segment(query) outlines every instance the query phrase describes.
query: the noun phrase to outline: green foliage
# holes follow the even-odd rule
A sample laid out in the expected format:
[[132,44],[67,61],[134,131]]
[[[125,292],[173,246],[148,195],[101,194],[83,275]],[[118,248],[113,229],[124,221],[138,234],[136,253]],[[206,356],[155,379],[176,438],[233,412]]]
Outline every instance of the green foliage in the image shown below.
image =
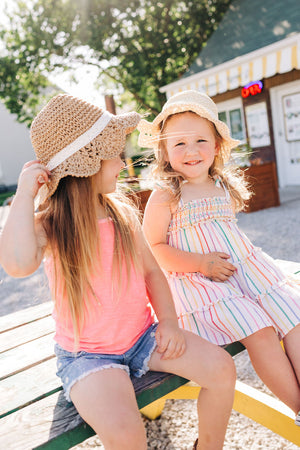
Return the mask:
[[120,91],[129,92],[136,103],[142,110],[157,113],[166,99],[159,91],[160,87],[178,79],[189,67],[220,20],[230,4],[230,0],[168,0],[156,2],[151,0],[33,0],[30,2],[18,1],[16,9],[11,15],[10,26],[3,30],[1,36],[6,46],[6,56],[1,58],[0,97],[5,99],[7,107],[18,114],[20,119],[24,121],[28,119],[30,108],[38,103],[40,94],[47,85],[46,76],[54,71],[72,68],[79,64],[90,64],[99,68],[99,84],[105,92],[109,87],[108,80],[112,80]]
[[16,114],[19,122],[28,124],[29,126],[33,118],[40,108],[39,104],[46,103],[48,97],[43,90],[50,84],[45,77],[41,75],[39,71],[35,72],[26,67],[26,64],[21,61],[15,60],[9,56],[4,57],[0,58],[0,96],[3,102],[9,111]]
[[2,206],[6,199],[8,199],[14,195],[16,193],[13,191],[8,191],[4,192],[1,192],[0,195],[0,206]]

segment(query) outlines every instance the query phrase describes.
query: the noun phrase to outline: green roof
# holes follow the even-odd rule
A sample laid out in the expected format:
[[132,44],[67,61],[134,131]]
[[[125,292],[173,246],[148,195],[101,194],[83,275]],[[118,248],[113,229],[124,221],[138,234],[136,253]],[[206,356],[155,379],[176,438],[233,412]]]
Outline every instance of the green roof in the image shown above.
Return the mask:
[[211,36],[206,45],[201,51],[189,70],[182,77],[186,77],[221,64],[248,53],[269,45],[300,32],[300,0],[234,0],[229,7],[218,27]]

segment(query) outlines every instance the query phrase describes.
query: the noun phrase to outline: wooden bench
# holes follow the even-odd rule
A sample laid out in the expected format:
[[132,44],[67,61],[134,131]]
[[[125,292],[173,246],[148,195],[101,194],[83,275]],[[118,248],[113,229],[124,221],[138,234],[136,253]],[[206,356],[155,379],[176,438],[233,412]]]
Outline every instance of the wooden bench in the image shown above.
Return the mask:
[[[94,431],[82,420],[72,404],[68,403],[63,396],[60,380],[56,376],[56,360],[53,350],[54,323],[51,314],[52,304],[49,302],[0,318],[0,399],[0,448],[5,450],[14,449],[53,449],[57,450],[68,449],[94,435]],[[291,410],[279,401],[240,382],[237,382],[234,405],[234,409],[249,417],[294,443],[300,445],[300,429],[294,425],[294,416]],[[169,374],[151,372],[139,379],[133,379],[138,404],[143,414],[150,418],[157,418],[161,413],[166,399],[186,399],[197,398],[200,387],[183,378]],[[227,346],[226,350],[233,356],[245,349],[239,342]],[[290,269],[300,269],[300,264],[291,263]]]

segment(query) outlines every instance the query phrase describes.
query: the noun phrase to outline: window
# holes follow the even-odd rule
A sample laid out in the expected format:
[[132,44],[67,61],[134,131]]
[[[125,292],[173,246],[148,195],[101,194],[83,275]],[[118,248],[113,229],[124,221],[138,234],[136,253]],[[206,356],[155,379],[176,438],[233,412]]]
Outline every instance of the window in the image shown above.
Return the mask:
[[219,118],[219,120],[220,120],[226,124],[228,126],[227,116],[225,111],[223,111],[218,114]]
[[242,105],[239,99],[233,99],[233,100],[226,102],[217,105],[219,112],[219,120],[223,121],[229,127],[232,138],[239,140],[243,143],[246,142],[246,135],[244,121]]

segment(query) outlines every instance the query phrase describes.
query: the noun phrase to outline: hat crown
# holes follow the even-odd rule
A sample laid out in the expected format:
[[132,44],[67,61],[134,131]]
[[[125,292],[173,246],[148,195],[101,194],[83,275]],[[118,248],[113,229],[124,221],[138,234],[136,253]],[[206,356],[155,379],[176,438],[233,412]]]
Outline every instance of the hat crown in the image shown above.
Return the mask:
[[205,94],[198,91],[191,90],[187,91],[184,91],[174,95],[166,102],[162,109],[162,112],[166,111],[170,106],[178,105],[182,106],[185,105],[188,111],[189,104],[192,107],[202,108],[209,112],[209,114],[214,120],[218,120],[218,112],[217,107],[213,100]]
[[62,149],[71,143],[90,128],[103,113],[102,109],[80,99],[66,94],[59,94],[51,99],[49,102],[36,117],[32,123],[31,128],[31,139],[33,146],[38,158],[42,159],[44,163],[48,163],[51,158]]
[[32,145],[38,159],[51,170],[51,178],[49,182],[41,187],[37,204],[41,204],[54,193],[61,179],[68,176],[81,177],[90,177],[100,170],[102,160],[115,158],[121,153],[125,146],[126,136],[134,130],[140,120],[140,115],[135,112],[131,112],[118,115],[111,114],[98,107],[80,99],[67,94],[59,94],[51,99],[47,105],[41,110],[32,123],[30,132]]
[[222,154],[224,162],[229,160],[231,149],[237,146],[240,142],[232,138],[231,139],[229,128],[224,122],[219,119],[217,106],[211,98],[204,93],[193,90],[188,90],[176,94],[169,98],[163,107],[161,112],[155,118],[152,123],[142,119],[138,125],[138,129],[140,132],[138,143],[141,147],[152,148],[156,151],[159,147],[160,137],[162,125],[170,115],[183,113],[189,111],[193,112],[203,118],[208,120],[213,123],[222,139],[220,154]]

